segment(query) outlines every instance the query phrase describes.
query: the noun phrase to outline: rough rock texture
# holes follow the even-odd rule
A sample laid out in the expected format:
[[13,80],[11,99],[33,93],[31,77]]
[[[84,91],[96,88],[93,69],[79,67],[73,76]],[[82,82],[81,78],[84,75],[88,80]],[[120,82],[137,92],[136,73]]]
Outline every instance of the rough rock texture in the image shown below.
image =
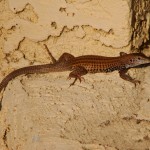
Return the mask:
[[139,48],[143,48],[143,46],[148,45],[144,43],[148,43],[150,39],[149,40],[150,34],[149,36],[150,28],[150,1],[148,0],[132,0],[132,14],[133,12],[132,21],[133,30],[132,39],[132,48],[138,48],[140,50]]
[[[65,81],[69,73],[53,73],[38,75],[19,76],[10,82],[5,90],[1,95],[2,103],[2,108],[0,112],[0,150],[82,150],[150,150],[150,68],[148,68],[133,69],[129,72],[132,76],[142,81],[140,85],[135,88],[132,84],[121,79],[117,73],[88,75],[85,76],[85,82],[79,83],[77,82],[75,86],[68,88],[71,81]],[[41,1],[33,0],[0,0],[0,81],[11,71],[24,66],[39,64],[50,63],[51,61],[43,44],[47,44],[53,54],[57,59],[64,52],[68,52],[76,56],[88,54],[92,54],[110,56],[117,56],[122,51],[129,53],[132,46],[137,48],[141,46],[137,40],[138,35],[142,38],[146,37],[147,42],[149,36],[150,12],[142,10],[148,5],[148,0],[139,1],[121,0],[48,0]],[[145,36],[141,37],[141,33],[132,29],[132,25],[135,29],[136,19],[133,25],[133,15],[139,13],[132,9],[134,3],[140,3],[138,11],[142,13],[146,18],[144,29],[140,26],[144,31]],[[143,50],[148,55],[150,55],[150,48]]]

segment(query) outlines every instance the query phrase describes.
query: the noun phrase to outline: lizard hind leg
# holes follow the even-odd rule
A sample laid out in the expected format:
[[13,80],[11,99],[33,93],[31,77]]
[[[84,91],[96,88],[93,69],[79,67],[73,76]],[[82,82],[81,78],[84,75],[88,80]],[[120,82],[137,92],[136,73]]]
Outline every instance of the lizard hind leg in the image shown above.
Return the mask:
[[68,62],[76,57],[74,57],[74,56],[68,53],[63,53],[58,60],[59,61],[56,60],[48,48],[46,44],[44,44],[45,47],[51,59],[53,64],[57,63],[58,62],[63,63]]
[[53,64],[55,64],[57,61],[49,50],[46,44],[44,44],[45,47],[51,59]]
[[120,52],[120,56],[123,56],[128,54],[124,52]]
[[62,63],[68,62],[74,59],[75,57],[72,55],[68,53],[63,53],[58,60],[58,62],[64,62]]
[[83,78],[84,80],[84,78],[80,76],[82,76],[86,74],[87,74],[87,70],[83,67],[82,66],[78,66],[74,68],[74,69],[69,75],[68,79],[75,78],[74,81],[69,85],[72,86],[73,86],[77,80],[77,78],[80,82],[80,84]]

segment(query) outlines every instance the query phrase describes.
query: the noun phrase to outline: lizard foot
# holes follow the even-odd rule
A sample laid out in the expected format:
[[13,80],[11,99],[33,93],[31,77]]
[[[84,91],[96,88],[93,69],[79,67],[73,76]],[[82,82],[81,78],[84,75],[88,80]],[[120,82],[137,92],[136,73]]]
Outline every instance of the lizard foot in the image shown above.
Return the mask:
[[138,80],[133,80],[132,82],[135,86],[135,87],[142,82]]
[[[84,81],[86,80],[84,78],[80,76],[76,76],[74,81],[72,81],[74,82],[69,85],[72,86],[73,86],[77,80],[77,78],[80,82],[80,84],[83,80]],[[72,78],[74,78],[69,76],[67,79],[70,80]]]

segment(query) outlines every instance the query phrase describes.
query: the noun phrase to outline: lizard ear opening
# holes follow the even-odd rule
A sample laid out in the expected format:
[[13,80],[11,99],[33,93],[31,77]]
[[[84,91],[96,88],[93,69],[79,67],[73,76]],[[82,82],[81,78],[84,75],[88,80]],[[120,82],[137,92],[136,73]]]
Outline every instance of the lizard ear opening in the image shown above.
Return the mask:
[[131,64],[133,61],[133,59],[130,59]]
[[128,54],[124,52],[120,52],[120,56],[123,56]]

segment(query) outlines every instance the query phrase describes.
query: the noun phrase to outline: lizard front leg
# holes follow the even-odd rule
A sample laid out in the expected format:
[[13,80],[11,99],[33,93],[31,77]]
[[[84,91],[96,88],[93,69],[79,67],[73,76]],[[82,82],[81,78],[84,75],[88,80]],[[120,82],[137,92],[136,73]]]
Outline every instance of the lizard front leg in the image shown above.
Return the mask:
[[70,86],[74,85],[77,80],[78,78],[81,83],[82,79],[84,79],[84,78],[80,76],[82,76],[86,74],[87,74],[87,70],[83,67],[82,66],[78,66],[74,68],[74,69],[69,75],[68,79],[75,78],[73,82],[73,83],[70,84]]
[[135,84],[135,87],[137,83],[141,83],[139,82],[141,81],[133,79],[130,75],[126,74],[128,70],[129,69],[123,69],[125,70],[121,70],[120,69],[119,74],[121,78],[134,84]]

